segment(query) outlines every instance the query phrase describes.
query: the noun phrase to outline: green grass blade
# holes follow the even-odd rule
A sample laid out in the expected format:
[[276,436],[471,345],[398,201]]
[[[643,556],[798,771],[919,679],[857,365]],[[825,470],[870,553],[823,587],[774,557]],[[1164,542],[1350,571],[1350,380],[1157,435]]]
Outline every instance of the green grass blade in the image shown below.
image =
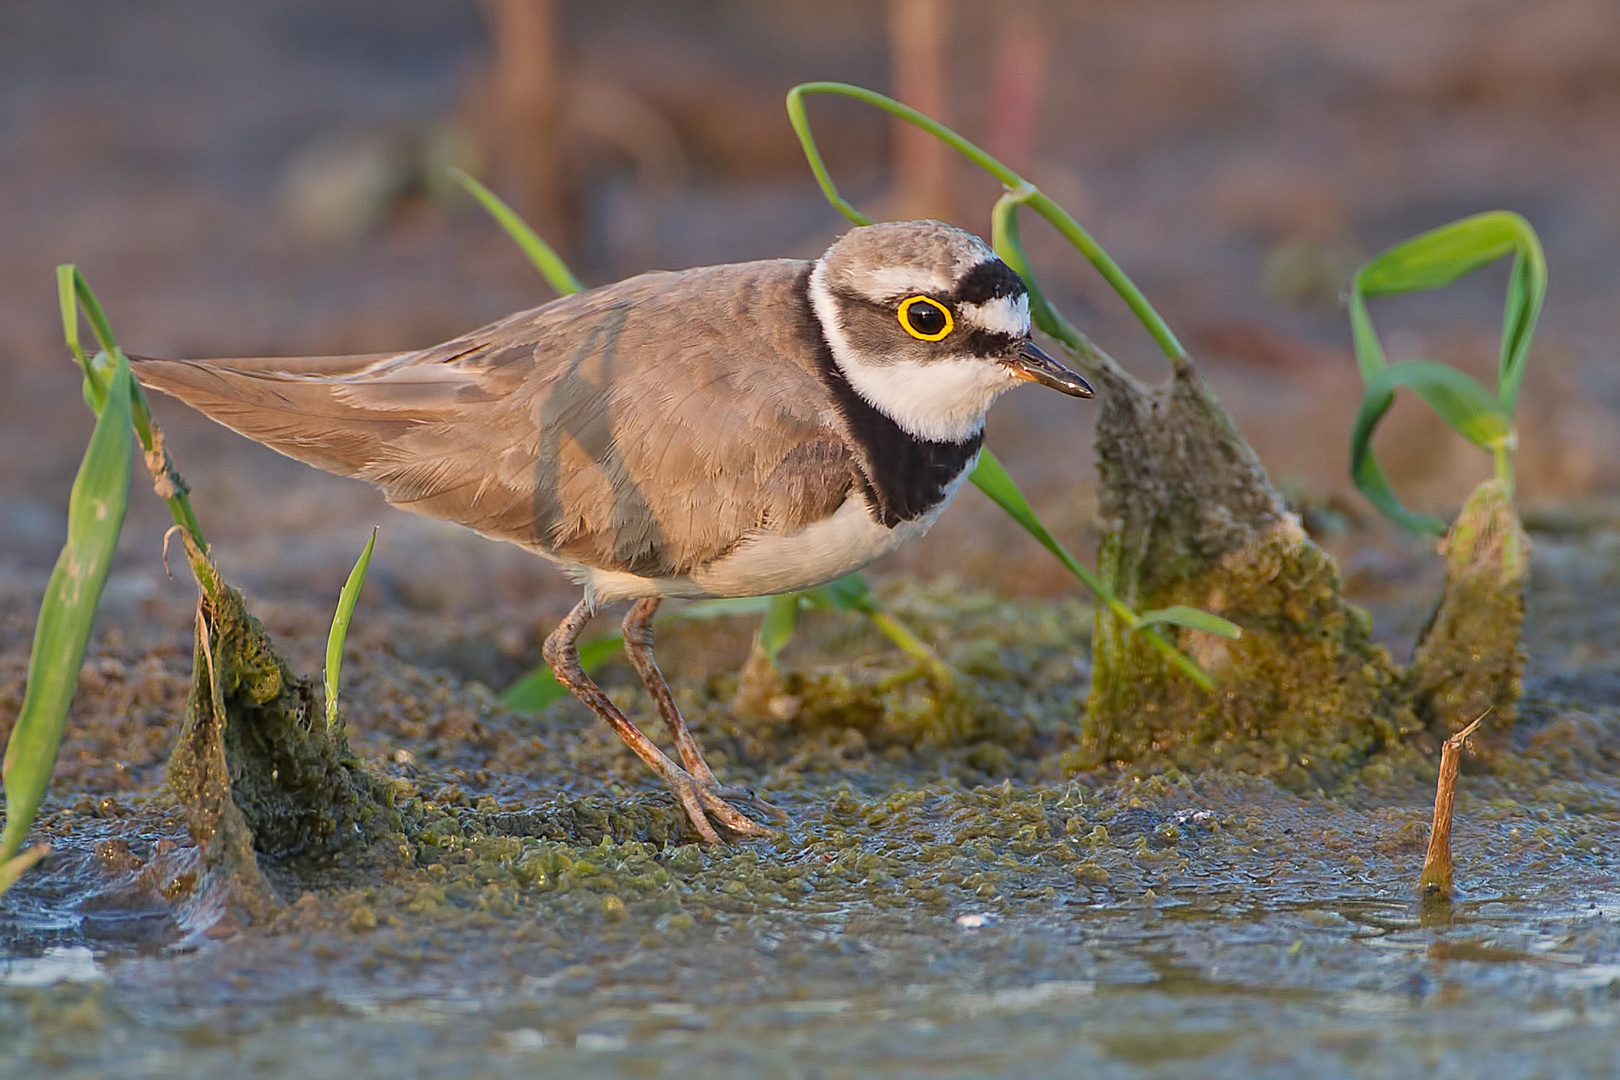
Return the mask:
[[1095,268],[1128,305],[1167,356],[1174,360],[1185,359],[1186,351],[1165,322],[1123,270],[1074,218],[1012,169],[943,124],[881,93],[841,82],[809,82],[792,87],[787,96],[788,115],[812,171],[827,200],[847,218],[858,225],[872,224],[870,219],[852,206],[838,191],[817,148],[805,109],[804,97],[814,94],[830,94],[852,98],[881,109],[931,134],[987,172],[1055,227]]
[[1521,217],[1503,212],[1488,212],[1457,221],[1428,231],[1390,248],[1367,263],[1356,276],[1356,283],[1364,296],[1392,295],[1440,288],[1515,250],[1520,237]]
[[13,858],[0,863],[0,894],[4,894],[29,869],[38,863],[51,850],[47,844],[37,844]]
[[83,373],[82,396],[92,412],[99,416],[106,400],[106,380],[98,376],[80,342],[79,333],[79,313],[75,289],[78,272],[74,264],[62,264],[57,267],[58,294],[65,341]]
[[1391,365],[1368,382],[1367,394],[1391,393],[1399,387],[1409,388],[1419,395],[1451,428],[1482,449],[1493,449],[1512,436],[1512,420],[1497,398],[1467,374],[1447,365],[1431,361],[1413,360]]
[[[986,448],[969,479],[1044,546],[1133,632],[1141,633],[1166,660],[1207,691],[1214,688],[1214,680],[1187,656],[1150,628],[1143,627],[1139,616],[1121,601],[1101,579],[1072,556],[1035,515],[1026,498],[996,457]],[[1200,613],[1226,626],[1222,636],[1236,637],[1242,632],[1236,625],[1216,616]]]
[[[1459,434],[1492,453],[1499,478],[1512,485],[1513,416],[1533,333],[1545,298],[1547,275],[1545,256],[1536,232],[1522,216],[1504,210],[1481,213],[1425,232],[1378,255],[1357,273],[1350,292],[1349,309],[1354,350],[1367,389],[1351,432],[1350,473],[1357,487],[1385,517],[1414,532],[1441,534],[1446,526],[1436,517],[1413,513],[1400,503],[1370,448],[1373,430],[1391,405],[1396,387],[1411,388]],[[1514,256],[1505,303],[1497,385],[1494,395],[1463,372],[1427,360],[1388,364],[1367,309],[1366,297],[1438,289],[1508,254]]]
[[807,605],[817,609],[844,611],[865,611],[876,606],[869,585],[860,574],[850,574],[825,584],[799,593]]
[[1183,605],[1175,605],[1167,608],[1150,610],[1139,615],[1139,626],[1170,625],[1198,630],[1230,639],[1241,637],[1241,629],[1229,621],[1209,613]]
[[877,628],[894,644],[915,661],[934,685],[941,690],[947,692],[954,686],[955,674],[948,664],[925,642],[888,611],[874,604],[864,612]]
[[769,605],[758,631],[760,646],[768,658],[774,663],[780,652],[792,637],[797,624],[801,608],[800,597],[796,592],[771,596]]
[[1465,373],[1433,361],[1406,361],[1386,366],[1370,378],[1352,428],[1350,459],[1350,474],[1359,491],[1390,521],[1418,534],[1442,535],[1447,528],[1442,519],[1408,510],[1394,493],[1373,452],[1370,442],[1375,428],[1392,403],[1396,388],[1411,388],[1455,430],[1477,446],[1495,452],[1511,444],[1513,435],[1511,418],[1496,397]]
[[1387,366],[1387,359],[1372,323],[1363,294],[1360,289],[1353,286],[1350,293],[1348,307],[1352,333],[1353,348],[1359,371],[1364,382],[1374,377]]
[[1374,392],[1370,390],[1365,393],[1352,428],[1350,456],[1350,473],[1356,487],[1386,519],[1401,527],[1418,534],[1443,535],[1446,530],[1446,523],[1433,515],[1418,514],[1406,508],[1394,493],[1371,448],[1371,437],[1376,426],[1393,402],[1393,391]]
[[[509,687],[501,695],[501,700],[507,707],[519,712],[538,712],[560,699],[569,695],[569,691],[558,681],[548,667],[542,665]],[[622,634],[615,633],[583,642],[578,649],[582,668],[588,673],[618,654],[623,647]]]
[[699,620],[729,616],[762,615],[768,611],[773,598],[769,596],[753,596],[734,598],[720,598],[696,601],[665,615],[660,615],[658,621]]
[[483,184],[462,170],[451,167],[448,174],[474,197],[507,233],[560,295],[569,295],[583,291],[585,287],[551,246],[508,205]]
[[0,864],[17,854],[47,789],[99,601],[126,512],[133,454],[130,403],[134,379],[121,355],[116,360],[108,393],[70,495],[68,536],[49,581],[36,630],[28,670],[24,700],[6,748],[3,769],[7,820],[0,836]]
[[1510,215],[1520,227],[1519,244],[1510,278],[1508,294],[1504,310],[1504,323],[1499,363],[1497,396],[1510,416],[1514,413],[1530,346],[1544,301],[1548,282],[1546,259],[1538,236],[1528,222],[1516,215]]
[[1023,279],[1028,295],[1032,322],[1041,330],[1084,354],[1091,350],[1084,336],[1055,309],[1046,298],[1031,268],[1022,244],[1017,212],[1027,201],[1034,188],[1027,188],[1003,193],[992,209],[992,246],[1000,258]]
[[329,731],[336,725],[338,717],[338,703],[343,650],[348,630],[357,601],[365,580],[377,536],[378,530],[375,526],[342,589],[329,633],[325,656],[324,687],[326,721]]
[[[91,410],[99,416],[116,363],[127,361],[114,338],[110,324],[94,292],[73,264],[62,264],[56,270],[65,341],[84,373],[84,397]],[[188,489],[174,467],[141,386],[131,381],[130,406],[132,426],[146,456],[156,491],[165,501],[176,524],[185,529],[199,553],[209,549],[188,498]],[[93,357],[86,359],[79,340],[78,307],[82,309],[101,348]],[[215,596],[222,586],[210,567],[190,559],[200,584],[208,595]]]
[[1383,364],[1372,362],[1374,354],[1382,356],[1365,304],[1365,297],[1415,292],[1443,287],[1509,253],[1514,258],[1505,305],[1499,365],[1497,397],[1509,415],[1514,411],[1529,347],[1548,287],[1545,254],[1533,227],[1520,215],[1504,211],[1489,211],[1441,226],[1404,242],[1380,254],[1358,272],[1350,289],[1352,330],[1364,378],[1370,378]]

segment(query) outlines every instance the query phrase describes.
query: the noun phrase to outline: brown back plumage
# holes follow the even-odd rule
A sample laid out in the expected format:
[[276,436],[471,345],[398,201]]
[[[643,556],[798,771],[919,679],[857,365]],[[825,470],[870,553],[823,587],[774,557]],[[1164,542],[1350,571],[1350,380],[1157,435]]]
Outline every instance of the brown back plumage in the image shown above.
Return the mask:
[[804,262],[781,260],[639,276],[525,311],[427,350],[378,356],[198,361],[131,358],[140,382],[182,400],[236,431],[324,470],[377,483],[391,503],[593,567],[652,576],[683,575],[723,555],[754,530],[791,532],[836,510],[857,481],[857,462],[815,371],[815,343],[801,314]]

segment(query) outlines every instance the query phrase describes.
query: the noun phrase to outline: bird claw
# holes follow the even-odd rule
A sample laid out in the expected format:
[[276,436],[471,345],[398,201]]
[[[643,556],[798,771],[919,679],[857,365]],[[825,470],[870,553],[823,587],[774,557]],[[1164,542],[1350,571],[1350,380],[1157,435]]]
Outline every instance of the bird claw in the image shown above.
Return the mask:
[[669,782],[671,789],[700,838],[708,843],[719,844],[724,839],[717,827],[736,837],[762,837],[771,835],[771,830],[747,817],[727,800],[734,799],[756,812],[779,819],[786,819],[783,812],[759,799],[746,789],[735,789],[704,785],[689,774],[683,773]]
[[760,798],[751,788],[711,785],[709,790],[729,804],[738,805],[756,815],[769,818],[775,821],[784,822],[788,820],[787,812]]

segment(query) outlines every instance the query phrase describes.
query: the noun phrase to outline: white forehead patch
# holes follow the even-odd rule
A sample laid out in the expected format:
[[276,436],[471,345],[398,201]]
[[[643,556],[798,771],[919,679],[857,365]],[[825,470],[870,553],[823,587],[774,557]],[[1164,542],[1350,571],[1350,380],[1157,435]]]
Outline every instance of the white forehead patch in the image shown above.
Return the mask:
[[1028,296],[1022,293],[1014,297],[997,297],[978,304],[961,304],[959,312],[963,319],[987,331],[1021,336],[1029,333],[1030,321]]
[[884,302],[918,294],[942,295],[950,291],[953,282],[943,275],[916,268],[900,267],[876,267],[853,271],[848,274],[850,282],[859,293],[875,301]]

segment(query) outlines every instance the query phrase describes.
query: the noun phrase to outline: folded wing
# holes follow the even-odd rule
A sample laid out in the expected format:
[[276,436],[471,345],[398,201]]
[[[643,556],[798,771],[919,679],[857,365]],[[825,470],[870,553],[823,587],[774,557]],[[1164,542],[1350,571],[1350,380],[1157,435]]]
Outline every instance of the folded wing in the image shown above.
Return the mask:
[[137,378],[248,437],[316,467],[377,484],[395,506],[459,523],[588,566],[652,576],[682,575],[723,555],[755,530],[791,532],[837,508],[855,484],[855,462],[831,418],[795,322],[769,316],[789,302],[799,263],[774,262],[642,276],[523,312],[428,350],[372,356],[196,361],[131,358]]

